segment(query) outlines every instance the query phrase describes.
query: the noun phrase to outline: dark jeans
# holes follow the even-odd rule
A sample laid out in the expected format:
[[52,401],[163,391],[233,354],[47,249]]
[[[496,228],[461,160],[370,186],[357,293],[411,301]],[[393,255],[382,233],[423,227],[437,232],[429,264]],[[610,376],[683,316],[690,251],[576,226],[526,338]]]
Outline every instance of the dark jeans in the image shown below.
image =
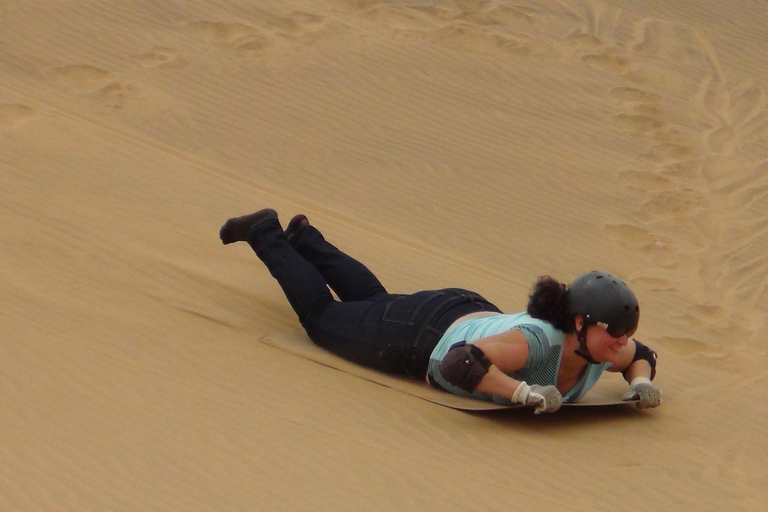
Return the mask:
[[[457,288],[423,291],[412,294],[390,294],[367,267],[330,244],[314,226],[306,226],[298,229],[289,241],[285,236],[277,219],[266,219],[253,227],[248,236],[248,242],[279,284],[311,340],[318,345],[346,359],[371,368],[421,379],[425,376],[430,354],[447,328],[460,317],[471,312],[499,310],[478,294]],[[340,300],[335,300],[328,287],[334,291]]]

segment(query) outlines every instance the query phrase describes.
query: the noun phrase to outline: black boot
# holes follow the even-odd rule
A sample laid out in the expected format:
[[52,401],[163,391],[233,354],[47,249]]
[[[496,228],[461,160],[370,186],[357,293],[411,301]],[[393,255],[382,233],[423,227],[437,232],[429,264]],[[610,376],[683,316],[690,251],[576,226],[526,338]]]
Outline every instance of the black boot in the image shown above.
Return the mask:
[[303,227],[309,225],[309,222],[306,216],[302,214],[298,214],[291,219],[287,227],[284,232],[286,237],[289,241],[295,236],[297,231]]
[[220,229],[220,238],[223,244],[229,244],[241,241],[246,241],[251,228],[268,219],[277,218],[279,214],[273,209],[269,208],[265,208],[254,213],[238,217],[228,219]]

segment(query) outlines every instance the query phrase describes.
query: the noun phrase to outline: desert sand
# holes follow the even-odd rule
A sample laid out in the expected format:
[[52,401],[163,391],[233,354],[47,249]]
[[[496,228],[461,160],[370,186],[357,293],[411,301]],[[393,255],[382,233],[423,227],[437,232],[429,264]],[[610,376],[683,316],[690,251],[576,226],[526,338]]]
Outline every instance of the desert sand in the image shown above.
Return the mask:
[[[2,182],[0,319],[0,511],[394,511],[543,510],[761,511],[768,509],[768,353],[765,342],[768,292],[768,15],[764,0],[557,0],[421,0],[0,1],[0,176]],[[663,406],[648,412],[628,406],[568,409],[539,417],[526,410],[471,414],[445,408],[265,343],[266,336],[302,336],[298,322],[276,283],[246,244],[223,247],[217,233],[225,219],[267,206],[277,208],[284,222],[301,211],[335,244],[365,262],[394,293],[455,285],[479,291],[509,313],[522,310],[535,277],[548,273],[565,282],[595,267],[619,275],[636,291],[643,311],[637,337],[658,351]]]

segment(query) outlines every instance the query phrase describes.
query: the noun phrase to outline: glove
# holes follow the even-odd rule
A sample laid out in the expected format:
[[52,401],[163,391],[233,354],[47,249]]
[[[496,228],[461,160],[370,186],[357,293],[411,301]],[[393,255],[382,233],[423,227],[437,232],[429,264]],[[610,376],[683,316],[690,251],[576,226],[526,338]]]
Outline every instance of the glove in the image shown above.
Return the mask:
[[662,394],[661,390],[655,387],[647,377],[635,377],[630,384],[631,389],[622,396],[623,401],[639,400],[636,405],[637,409],[653,408],[658,407],[662,401]]
[[551,413],[557,411],[561,406],[563,401],[563,397],[556,387],[551,385],[545,386],[534,385],[530,386],[523,380],[518,387],[512,397],[513,402],[536,406],[535,413],[538,414],[545,412]]

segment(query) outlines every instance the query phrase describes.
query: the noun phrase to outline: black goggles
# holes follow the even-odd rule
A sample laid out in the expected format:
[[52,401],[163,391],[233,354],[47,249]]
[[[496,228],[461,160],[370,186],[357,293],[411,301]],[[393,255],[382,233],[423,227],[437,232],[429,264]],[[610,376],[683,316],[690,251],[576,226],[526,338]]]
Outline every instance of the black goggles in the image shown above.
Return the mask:
[[613,327],[606,323],[602,322],[595,322],[595,326],[596,325],[607,332],[611,337],[616,338],[620,338],[624,336],[632,336],[636,331],[637,327],[636,325],[628,329],[626,328],[621,328]]

